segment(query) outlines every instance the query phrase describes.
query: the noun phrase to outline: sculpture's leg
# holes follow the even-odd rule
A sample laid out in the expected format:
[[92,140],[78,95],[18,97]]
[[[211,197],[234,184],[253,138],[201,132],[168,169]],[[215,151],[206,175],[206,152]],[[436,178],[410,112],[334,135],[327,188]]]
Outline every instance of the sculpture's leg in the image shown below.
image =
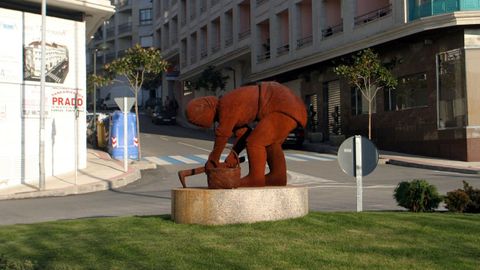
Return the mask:
[[284,154],[280,143],[275,143],[267,147],[267,161],[269,166],[270,172],[266,175],[266,179],[265,181],[267,186],[286,186],[287,182],[286,164]]
[[[249,160],[249,174],[241,179],[241,186],[245,187],[258,186],[265,186],[266,182],[265,175],[265,167],[267,160],[267,150],[266,148],[271,146],[271,157],[269,157],[271,169],[271,172],[281,177],[282,173],[285,174],[284,186],[286,183],[286,166],[281,164],[283,159],[283,164],[285,164],[283,153],[281,149],[281,144],[288,135],[290,131],[294,129],[297,123],[290,117],[285,114],[276,112],[268,115],[259,122],[247,140],[247,152]],[[280,183],[274,182],[279,186],[283,181],[278,182]]]
[[260,145],[251,145],[247,144],[247,151],[249,162],[249,174],[241,179],[241,187],[260,187],[265,186],[265,176],[266,154],[266,150],[264,146]]

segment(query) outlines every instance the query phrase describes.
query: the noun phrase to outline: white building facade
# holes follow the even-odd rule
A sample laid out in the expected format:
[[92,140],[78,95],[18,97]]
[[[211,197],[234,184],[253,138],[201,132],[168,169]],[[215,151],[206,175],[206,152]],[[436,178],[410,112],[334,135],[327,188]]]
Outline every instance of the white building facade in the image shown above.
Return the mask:
[[[85,51],[86,37],[93,35],[99,25],[115,11],[108,1],[50,0],[47,6],[46,33],[46,41],[45,115],[45,176],[58,175],[86,167],[86,125],[85,114],[86,92],[86,72]],[[0,189],[22,184],[37,186],[40,173],[39,163],[40,105],[41,98],[40,83],[40,69],[42,21],[40,13],[41,1],[7,1],[0,2],[0,34],[5,41],[0,46],[0,86],[2,90],[0,94],[0,128],[3,132],[0,150]]]

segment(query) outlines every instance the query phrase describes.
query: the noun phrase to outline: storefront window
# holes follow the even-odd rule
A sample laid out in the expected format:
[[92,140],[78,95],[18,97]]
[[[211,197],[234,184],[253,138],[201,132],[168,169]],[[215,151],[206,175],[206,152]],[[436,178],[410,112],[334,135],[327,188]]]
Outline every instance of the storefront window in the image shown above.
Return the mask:
[[437,54],[437,80],[438,92],[437,96],[438,100],[438,128],[449,128],[464,127],[466,124],[466,105],[465,82],[465,63],[463,50],[459,49],[448,51]]
[[398,80],[398,84],[396,89],[384,89],[384,99],[385,111],[395,111],[425,106],[427,105],[427,78],[426,73],[419,73],[400,77]]

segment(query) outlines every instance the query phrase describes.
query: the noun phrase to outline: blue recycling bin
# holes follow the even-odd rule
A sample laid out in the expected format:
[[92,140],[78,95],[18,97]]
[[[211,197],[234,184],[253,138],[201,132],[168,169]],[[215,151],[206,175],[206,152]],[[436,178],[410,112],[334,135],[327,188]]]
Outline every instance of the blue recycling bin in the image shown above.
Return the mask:
[[[124,152],[124,113],[120,111],[114,111],[111,117],[109,133],[109,137],[108,148],[110,155],[115,159],[119,160],[123,160]],[[128,159],[138,159],[138,139],[136,131],[136,118],[135,114],[129,112],[127,115],[127,135]]]

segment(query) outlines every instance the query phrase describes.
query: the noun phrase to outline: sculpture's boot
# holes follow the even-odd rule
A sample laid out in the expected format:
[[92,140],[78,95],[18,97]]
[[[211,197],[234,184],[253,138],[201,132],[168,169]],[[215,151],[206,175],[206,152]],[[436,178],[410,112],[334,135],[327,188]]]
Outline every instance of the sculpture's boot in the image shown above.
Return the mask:
[[267,147],[267,160],[270,172],[265,176],[265,182],[267,186],[285,186],[287,183],[286,162],[285,159],[281,144],[275,143]]
[[240,185],[242,187],[261,187],[265,186],[265,175],[266,155],[266,151],[264,146],[256,145],[250,146],[252,145],[247,145],[247,152],[249,161],[249,173],[245,177],[241,178]]

